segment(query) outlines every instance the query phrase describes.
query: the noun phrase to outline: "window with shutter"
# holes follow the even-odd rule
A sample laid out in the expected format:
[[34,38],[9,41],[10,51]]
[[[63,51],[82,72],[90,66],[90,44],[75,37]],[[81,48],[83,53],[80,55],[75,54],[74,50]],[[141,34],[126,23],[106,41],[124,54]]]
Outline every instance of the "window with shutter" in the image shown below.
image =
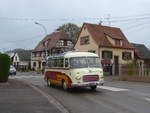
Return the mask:
[[90,43],[89,38],[89,36],[83,36],[85,37],[81,37],[80,44],[81,45],[85,45]]

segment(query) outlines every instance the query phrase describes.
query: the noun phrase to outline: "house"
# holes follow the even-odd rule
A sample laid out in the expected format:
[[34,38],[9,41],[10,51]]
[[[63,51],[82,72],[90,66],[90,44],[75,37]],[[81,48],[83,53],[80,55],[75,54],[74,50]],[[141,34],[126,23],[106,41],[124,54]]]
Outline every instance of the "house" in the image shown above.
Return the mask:
[[10,57],[12,64],[13,62],[13,60],[15,53],[22,51],[26,51],[24,49],[18,48],[19,49],[10,50],[5,52],[5,54],[6,54]]
[[13,62],[13,58],[15,54],[15,52],[13,51],[9,51],[4,54],[6,54],[10,57],[11,61],[12,62]]
[[[140,44],[132,43],[135,49],[135,56],[134,54],[135,58],[135,59],[137,63],[141,70],[142,69],[143,70],[147,68],[150,68],[150,51],[144,44]],[[141,72],[143,72],[142,75],[144,74],[144,71]]]
[[140,44],[132,43],[135,49],[135,59],[139,61],[140,63],[140,61],[144,63],[145,64],[150,65],[150,51],[144,44]]
[[51,34],[46,36],[43,40],[39,42],[39,43],[35,48],[32,53],[31,62],[31,68],[33,68],[35,70],[40,70],[44,69],[44,68],[46,61],[46,56],[50,56],[58,54],[72,49],[73,45],[72,41],[68,36],[68,35],[63,32],[55,32]]
[[132,44],[128,41],[126,37],[123,33],[120,28],[104,26],[102,25],[98,25],[94,24],[84,23],[82,27],[76,43],[74,47],[77,50],[81,51],[85,51],[92,52],[98,54],[101,60],[102,65],[105,72],[112,75],[118,75],[120,71],[120,69],[119,71],[121,65],[126,64],[131,60],[134,59],[134,48]]
[[20,51],[16,51],[14,54],[13,59],[13,64],[16,68],[18,70],[26,70],[31,69],[31,50],[24,50]]

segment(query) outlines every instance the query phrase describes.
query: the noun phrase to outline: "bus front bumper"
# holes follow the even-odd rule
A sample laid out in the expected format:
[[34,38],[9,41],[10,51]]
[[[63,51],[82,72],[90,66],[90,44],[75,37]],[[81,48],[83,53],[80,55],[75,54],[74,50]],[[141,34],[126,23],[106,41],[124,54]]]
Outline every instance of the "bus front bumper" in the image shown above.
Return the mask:
[[77,83],[72,83],[72,85],[70,86],[75,87],[88,87],[92,86],[103,85],[104,83],[104,81],[97,81],[93,82],[89,82]]

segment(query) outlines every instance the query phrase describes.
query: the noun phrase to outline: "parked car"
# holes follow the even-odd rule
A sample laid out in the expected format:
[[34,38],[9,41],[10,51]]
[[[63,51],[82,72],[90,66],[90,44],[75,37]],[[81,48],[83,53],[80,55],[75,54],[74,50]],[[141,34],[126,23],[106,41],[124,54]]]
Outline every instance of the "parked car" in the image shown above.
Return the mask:
[[11,65],[10,68],[9,72],[11,76],[12,75],[16,75],[16,71],[15,67]]

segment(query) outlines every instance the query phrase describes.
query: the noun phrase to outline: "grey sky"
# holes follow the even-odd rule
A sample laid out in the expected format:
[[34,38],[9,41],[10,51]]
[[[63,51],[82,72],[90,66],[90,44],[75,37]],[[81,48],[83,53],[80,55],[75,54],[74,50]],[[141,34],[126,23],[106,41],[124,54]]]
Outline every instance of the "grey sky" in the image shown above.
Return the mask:
[[[81,26],[83,22],[98,23],[100,19],[104,20],[103,25],[109,25],[106,18],[110,17],[109,21],[118,20],[110,23],[112,27],[113,26],[120,27],[127,37],[129,41],[133,42],[147,44],[145,45],[150,46],[150,28],[149,30],[150,22],[150,0],[1,0],[0,3],[0,51],[6,50],[17,48],[21,48],[30,49],[34,48],[39,41],[44,37],[44,30],[39,26],[33,23],[36,21],[42,24],[46,27],[48,33],[52,32],[59,26],[65,23],[71,22]],[[134,20],[134,18],[144,18],[140,19]],[[113,18],[115,17],[124,17],[122,18]],[[125,19],[125,22],[120,20]]]

